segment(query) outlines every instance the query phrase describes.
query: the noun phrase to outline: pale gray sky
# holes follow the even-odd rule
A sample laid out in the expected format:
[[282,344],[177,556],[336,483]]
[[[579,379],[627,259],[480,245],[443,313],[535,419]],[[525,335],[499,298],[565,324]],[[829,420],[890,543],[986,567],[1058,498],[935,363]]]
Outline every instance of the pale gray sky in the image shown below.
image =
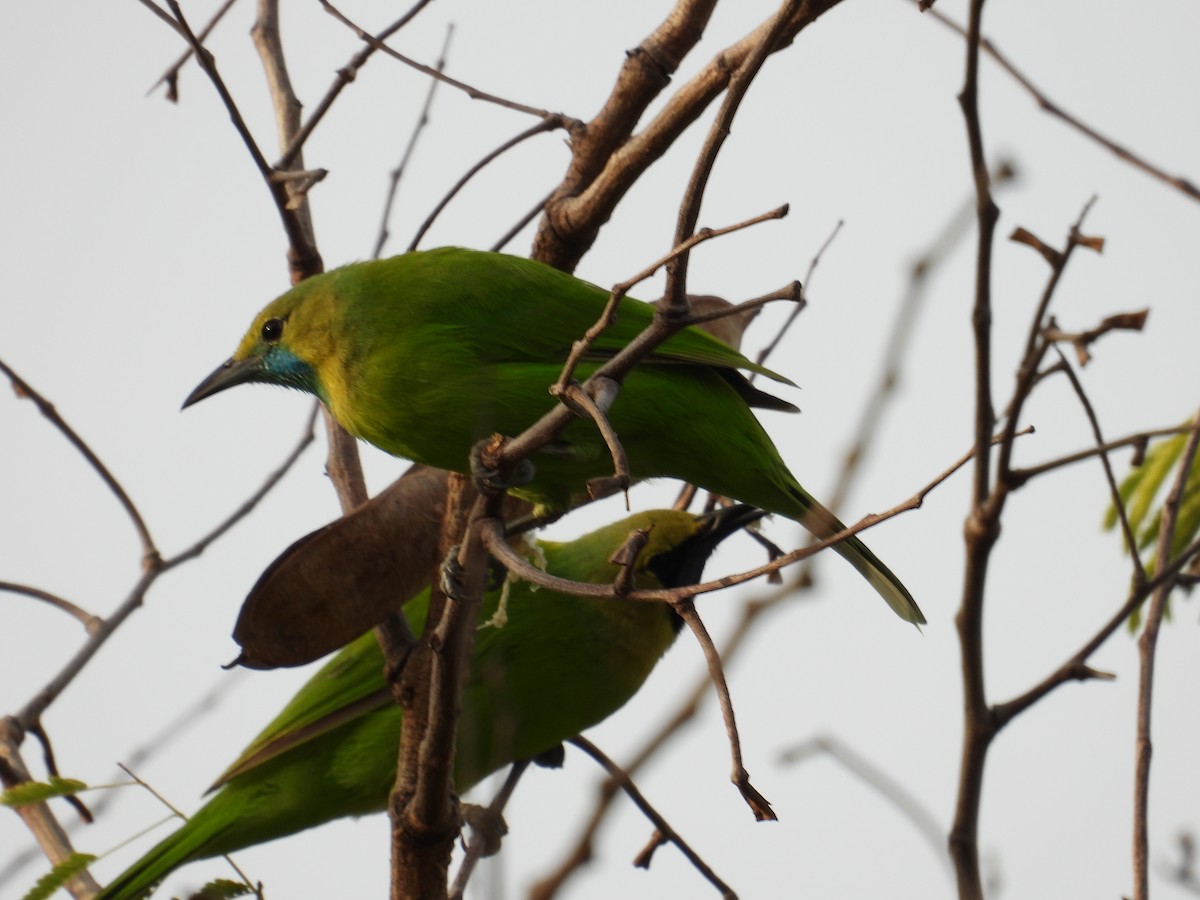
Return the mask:
[[[145,91],[182,50],[178,38],[138,4],[10,4],[0,28],[0,106],[5,112],[0,221],[6,287],[0,305],[0,356],[51,400],[123,482],[167,554],[186,546],[243,500],[296,440],[309,403],[297,394],[244,388],[179,414],[181,398],[231,350],[256,310],[287,286],[283,236],[267,194],[208,83],[189,65],[176,107]],[[803,387],[788,394],[804,414],[763,416],[794,472],[817,497],[827,494],[871,386],[909,265],[970,191],[964,130],[957,103],[964,50],[956,37],[900,0],[850,0],[770,61],[741,112],[711,182],[700,224],[721,226],[790,202],[791,216],[709,245],[692,257],[691,288],[742,300],[796,279],[840,218],[846,224],[820,264],[804,314],[772,363]],[[729,673],[749,770],[781,821],[757,826],[728,781],[727,743],[714,705],[639,781],[645,793],[741,897],[949,897],[948,871],[901,815],[829,760],[783,768],[778,752],[817,734],[833,734],[887,770],[948,824],[956,792],[960,720],[956,613],[969,479],[962,474],[931,495],[923,509],[871,531],[866,540],[906,582],[930,619],[922,636],[892,618],[850,568],[835,559],[820,567],[820,589],[766,626]],[[1104,255],[1079,253],[1058,290],[1055,311],[1065,328],[1088,328],[1110,313],[1151,306],[1146,333],[1107,337],[1082,376],[1110,437],[1180,421],[1196,408],[1200,205],[1139,173],[1043,113],[995,64],[984,63],[982,99],[989,157],[1014,157],[1023,177],[1002,194],[995,269],[995,387],[1001,404],[1047,269],[1035,253],[1003,239],[1020,224],[1057,246],[1090,195],[1100,196],[1084,230],[1107,238]],[[1112,897],[1128,891],[1136,645],[1122,632],[1093,659],[1118,681],[1066,686],[1013,724],[992,748],[980,831],[989,863],[1009,898]],[[337,512],[316,448],[265,505],[198,561],[168,576],[45,718],[64,774],[100,784],[150,735],[227,675],[217,667],[237,653],[228,635],[245,591],[279,550]],[[1200,179],[1198,11],[1185,0],[1141,4],[991,4],[985,30],[1056,102],[1172,171]],[[997,702],[1023,691],[1072,654],[1123,600],[1129,571],[1116,537],[1098,529],[1107,496],[1099,465],[1085,464],[1014,496],[994,560],[986,622],[988,691]],[[118,604],[138,575],[138,544],[109,493],[31,406],[0,390],[0,577],[57,591],[102,616]],[[416,59],[435,60],[447,21],[456,25],[448,72],[506,97],[587,118],[597,110],[623,57],[663,15],[669,4],[474,4],[441,0],[395,42]],[[903,501],[970,445],[973,232],[934,278],[894,405],[845,519]],[[313,194],[318,239],[328,267],[370,255],[386,184],[424,97],[425,81],[389,59],[374,59],[314,136],[306,160],[331,172]],[[1179,829],[1200,827],[1194,687],[1200,675],[1195,606],[1181,601],[1160,645],[1151,823],[1154,859],[1167,859]],[[384,817],[335,824],[237,856],[272,898],[386,895],[387,824]],[[307,675],[295,671],[250,675],[195,732],[139,767],[139,773],[185,810]],[[433,204],[468,165],[531,121],[443,89],[398,200],[391,250],[398,253]],[[597,771],[573,752],[565,772],[534,772],[511,805],[505,851],[494,875],[510,897],[557,862],[590,804]],[[424,244],[488,246],[557,181],[568,156],[557,134],[514,152],[452,203]],[[669,248],[677,204],[703,131],[695,127],[629,197],[578,272],[602,285],[625,279]],[[651,827],[624,803],[571,897],[713,896],[674,850],[660,849],[649,873],[629,867]],[[3,597],[0,714],[15,710],[69,658],[83,634],[67,617],[22,597]],[[286,5],[285,40],[296,86],[310,108],[358,43],[315,3]],[[698,649],[684,636],[634,702],[591,734],[619,760],[702,670]],[[1020,460],[1031,463],[1091,444],[1087,423],[1064,381],[1047,384],[1025,411]],[[212,40],[219,64],[261,141],[273,147],[273,129],[248,31],[253,8],[241,3]],[[163,816],[156,800],[128,788],[95,826],[75,830],[78,849],[101,854]],[[724,3],[677,83],[767,14],[773,3]],[[701,603],[712,632],[723,635],[754,585]],[[177,892],[228,872],[219,860],[184,868],[167,885]],[[95,865],[98,878],[112,877],[171,825]],[[0,863],[30,839],[14,815],[0,815]],[[404,463],[366,451],[373,489],[396,477]],[[746,542],[720,555],[709,572],[736,570],[759,558]],[[556,527],[555,536],[579,533],[619,508],[612,503]],[[373,28],[398,13],[359,1],[344,11]],[[45,867],[40,860],[0,888],[0,898],[18,897]],[[767,312],[746,338],[752,353],[787,311]],[[646,508],[674,496],[668,485],[638,487],[632,502]],[[768,533],[782,545],[799,541],[790,522],[772,522]],[[962,21],[963,0],[941,0],[936,8]],[[198,24],[211,3],[184,7]],[[530,230],[508,248],[528,252]],[[1159,881],[1157,897],[1185,896]]]

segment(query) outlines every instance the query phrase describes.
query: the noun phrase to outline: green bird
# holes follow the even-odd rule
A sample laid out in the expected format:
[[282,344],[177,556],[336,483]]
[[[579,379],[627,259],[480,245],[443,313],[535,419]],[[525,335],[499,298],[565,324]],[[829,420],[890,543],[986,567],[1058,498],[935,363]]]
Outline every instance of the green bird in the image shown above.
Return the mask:
[[[573,344],[601,316],[610,292],[543,264],[523,258],[458,248],[444,248],[349,265],[304,281],[260,311],[233,356],[193,390],[184,407],[234,385],[250,382],[277,384],[316,394],[349,432],[394,455],[442,469],[468,473],[471,448],[494,433],[516,436],[556,403],[548,394]],[[674,477],[796,521],[823,539],[845,527],[798,483],[749,407],[796,411],[795,406],[752,387],[739,369],[791,383],[698,328],[687,327],[667,340],[624,379],[622,391],[607,414],[626,452],[633,478]],[[512,491],[549,510],[565,511],[583,494],[587,480],[612,473],[611,456],[594,422],[577,419],[554,442],[533,456],[533,480]],[[926,620],[902,582],[855,536],[834,545],[905,621],[919,624]],[[650,324],[655,309],[628,297],[619,305],[617,322],[597,339],[577,373],[582,380]]]
[[[372,632],[346,646],[315,674],[214,785],[215,796],[191,818],[104,889],[96,900],[133,900],[144,896],[174,869],[190,861],[229,853],[340,818],[384,811],[395,779],[402,714],[384,680],[384,660]],[[507,763],[537,756],[611,715],[634,695],[674,639],[682,622],[666,604],[575,597],[515,582],[507,587],[507,625],[478,631],[463,694],[456,744],[455,787],[462,792]],[[750,507],[734,506],[701,517],[674,510],[646,511],[567,543],[539,543],[546,572],[576,581],[611,584],[619,569],[608,559],[634,529],[649,529],[648,542],[635,561],[635,583],[640,587],[677,586],[699,582],[706,559],[724,538],[763,515]],[[428,591],[404,607],[414,633],[420,634],[428,608]],[[487,593],[479,616],[485,621],[497,610],[501,589]]]

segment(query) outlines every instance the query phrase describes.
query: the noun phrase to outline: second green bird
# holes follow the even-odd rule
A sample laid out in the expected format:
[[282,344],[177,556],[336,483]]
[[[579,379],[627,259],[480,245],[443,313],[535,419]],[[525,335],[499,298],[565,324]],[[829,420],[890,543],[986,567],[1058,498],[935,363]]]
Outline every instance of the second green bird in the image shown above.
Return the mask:
[[[261,311],[231,358],[194,389],[185,406],[237,384],[262,381],[315,393],[349,432],[393,454],[442,469],[467,473],[473,445],[493,434],[517,435],[537,420],[556,402],[548,395],[573,344],[598,319],[609,297],[605,290],[540,263],[518,257],[454,248],[444,248],[347,266],[304,281]],[[749,407],[795,411],[793,406],[751,386],[739,369],[786,381],[705,332],[690,326],[669,339],[629,374],[609,414],[636,478],[675,477],[799,522],[821,538],[845,527],[795,480]],[[611,456],[594,423],[580,420],[569,425],[559,439],[533,456],[534,477],[515,492],[549,509],[564,511],[583,493],[588,480],[611,473]],[[906,622],[923,623],[925,618],[901,581],[855,536],[834,545]],[[652,306],[626,297],[618,308],[618,321],[598,338],[577,374],[585,378],[651,323]]]
[[[213,798],[186,822],[102,890],[95,900],[138,900],[184,862],[229,853],[340,818],[384,811],[395,778],[402,714],[384,680],[384,660],[372,632],[348,645],[320,669],[218,780]],[[462,793],[506,763],[539,755],[605,718],[634,695],[676,636],[680,621],[665,604],[574,597],[517,583],[511,584],[507,625],[478,632],[463,695],[456,743],[455,788]],[[619,570],[609,559],[634,528],[650,528],[648,542],[634,564],[639,587],[675,586],[699,582],[704,564],[721,540],[762,514],[748,507],[730,507],[702,517],[671,510],[643,512],[568,543],[543,542],[540,546],[548,573],[584,583],[611,583]],[[427,592],[403,608],[415,633],[422,631],[429,597]],[[496,611],[500,590],[487,594],[480,616],[485,619]]]

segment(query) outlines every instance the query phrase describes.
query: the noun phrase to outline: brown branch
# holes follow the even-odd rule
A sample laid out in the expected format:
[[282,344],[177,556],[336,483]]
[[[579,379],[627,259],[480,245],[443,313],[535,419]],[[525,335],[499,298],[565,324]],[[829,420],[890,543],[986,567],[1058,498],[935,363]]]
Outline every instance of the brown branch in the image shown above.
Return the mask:
[[[390,235],[388,224],[400,181],[408,166],[420,137],[430,120],[430,113],[439,82],[436,78],[430,80],[426,95],[414,127],[397,166],[389,174],[389,185],[385,200],[378,234],[371,259],[379,259]],[[453,24],[449,24],[435,68],[440,73],[444,72],[450,43],[453,36]],[[408,250],[416,249],[414,244],[409,246]]]
[[[899,370],[905,351],[909,348],[917,314],[923,302],[929,276],[947,259],[959,239],[967,233],[972,208],[968,204],[948,221],[912,265],[909,284],[901,300],[877,386],[863,410],[850,451],[844,455],[838,480],[829,498],[829,508],[838,514],[874,439],[886,405],[885,400],[899,382]],[[767,612],[779,609],[812,583],[812,558],[801,565],[789,583],[743,603],[737,623],[719,652],[726,665],[736,655]],[[573,847],[556,869],[538,881],[530,891],[531,900],[551,900],[572,874],[590,860],[593,840],[615,797],[615,784],[609,781],[601,786],[596,804]],[[632,776],[695,717],[701,701],[712,695],[707,672],[696,680],[674,713],[645,742],[625,768]],[[1011,165],[1001,164],[995,177],[997,185],[1011,180],[1015,170]],[[824,248],[811,260],[805,284],[809,283]],[[765,354],[760,354],[756,361],[765,363]],[[686,498],[679,508],[687,508]]]
[[[1166,605],[1173,583],[1168,580],[1153,592],[1138,646],[1139,654],[1139,673],[1136,740],[1135,745],[1133,838],[1133,900],[1149,900],[1149,783],[1152,752],[1151,719],[1157,640]],[[1171,561],[1176,523],[1200,440],[1200,409],[1193,419],[1190,433],[1177,466],[1177,475],[1164,504],[1155,559],[1156,572],[1164,570]]]
[[[69,837],[45,802],[20,805],[15,811],[25,824],[52,865],[58,865],[75,853]],[[8,788],[33,780],[18,751],[26,730],[13,716],[0,717],[0,784]],[[89,898],[99,891],[99,886],[87,871],[83,871],[64,885],[75,898]]]
[[67,440],[83,457],[113,494],[131,521],[141,543],[143,568],[154,565],[160,554],[140,513],[122,486],[81,437],[60,415],[53,404],[33,388],[4,362],[0,359],[0,370],[12,383],[18,397],[31,400],[40,412]]
[[[323,269],[319,253],[311,239],[311,227],[302,211],[290,207],[290,190],[286,182],[275,178],[276,171],[266,160],[253,137],[228,89],[216,67],[214,57],[201,44],[186,22],[177,0],[167,0],[182,35],[195,54],[198,63],[212,83],[228,113],[235,129],[243,141],[271,194],[289,242],[289,264],[291,268],[293,284]],[[260,0],[261,5],[271,0]]]
[[751,809],[757,821],[776,821],[777,817],[768,800],[751,785],[748,772],[744,767],[739,736],[731,698],[720,657],[711,638],[696,611],[691,598],[672,604],[673,609],[691,629],[703,652],[709,672],[710,679],[715,689],[728,737],[732,761],[731,779]]
[[[660,269],[701,243],[747,228],[765,221],[783,218],[789,213],[789,205],[784,205],[742,221],[723,227],[701,229],[689,236],[666,254],[643,269],[631,278],[614,285],[605,308],[597,322],[591,326],[581,339],[575,341],[558,380],[558,389],[565,389],[574,377],[575,369],[597,339],[614,321],[621,301],[633,287],[651,277]],[[683,328],[692,321],[682,315],[668,326],[672,332]],[[659,340],[665,340],[670,334],[664,334]],[[656,324],[661,316],[656,316]]]
[[[699,73],[672,95],[646,128],[633,136],[634,125],[698,39],[714,4],[709,0],[679,0],[660,28],[630,55],[603,111],[572,142],[572,162],[559,189],[548,203],[534,243],[532,257],[572,272],[618,204],[639,177],[671,147],[679,137],[727,87],[732,76],[761,42],[773,19],[763,23],[741,39],[718,53]],[[782,50],[805,28],[840,0],[812,0],[801,5],[770,52]]]
[[373,48],[426,75],[461,91],[471,98],[544,119],[572,121],[562,114],[530,106],[502,98],[453,78],[432,67],[419,63],[391,48],[382,41],[360,27],[342,13],[327,0],[319,0],[323,8],[335,18],[353,31],[359,39]]
[[66,599],[59,596],[35,587],[0,580],[0,591],[20,594],[41,600],[62,611],[72,616],[83,625],[88,634],[93,634],[99,627],[103,620]]
[[[769,342],[761,349],[755,358],[755,362],[762,365],[777,348],[784,337],[790,330],[799,315],[807,307],[807,300],[802,294],[795,307],[784,322],[776,331]],[[806,273],[801,283],[804,287],[811,288],[811,282],[819,262],[840,232],[844,224],[844,220],[839,219],[830,233],[811,259]],[[757,377],[757,373],[751,373],[750,377],[752,381]]]
[[[881,513],[866,515],[853,525],[816,542],[783,555],[761,566],[714,580],[676,588],[641,589],[620,594],[610,585],[599,585],[573,581],[550,574],[533,565],[508,545],[503,520],[493,519],[480,523],[481,537],[489,553],[513,575],[538,587],[579,596],[603,599],[621,598],[637,602],[662,602],[675,604],[705,593],[714,592],[761,577],[808,558],[832,545],[901,514],[921,508],[927,496],[972,459],[976,451],[970,450],[904,501]],[[1031,428],[1016,433],[1021,436],[1033,433]]]
[[[1119,158],[1194,200],[1200,200],[1200,190],[1189,180],[1180,176],[1173,176],[1087,125],[1049,100],[1046,95],[985,37],[979,37],[978,42],[983,51],[999,64],[1014,80],[1032,96],[1040,109],[1054,116],[1111,152]],[[939,12],[928,13],[936,20],[962,36],[968,36],[963,28],[951,19]]]
[[474,637],[476,620],[487,572],[486,555],[476,525],[468,526],[466,479],[462,476],[451,476],[441,535],[442,546],[448,548],[462,541],[455,556],[453,598],[448,598],[438,582],[432,588],[426,628],[392,691],[404,711],[404,727],[401,733],[396,781],[388,804],[392,826],[392,900],[411,897],[446,897],[450,855],[460,826],[458,808],[452,794],[455,736],[461,690]]
[[1189,431],[1188,426],[1177,426],[1143,431],[1107,442],[1102,445],[1079,451],[1032,466],[1011,470],[1011,477],[1014,489],[1020,487],[1028,480],[1066,466],[1090,459],[1102,454],[1126,447],[1133,447],[1136,453],[1153,438],[1173,436]]
[[[1138,544],[1132,527],[1129,521],[1114,471],[1107,453],[1101,452],[1099,456],[1110,493],[1110,500],[1116,509],[1124,540],[1132,562],[1133,570],[1133,582],[1135,586],[1142,584],[1146,577],[1146,572],[1138,551]],[[1097,447],[1103,447],[1105,443],[1098,417],[1076,373],[1060,350],[1056,345],[1055,349],[1059,356],[1062,369],[1067,376],[1090,424]]]
[[966,556],[962,601],[956,620],[962,657],[964,718],[962,759],[957,803],[949,843],[956,870],[959,900],[982,900],[983,890],[979,865],[977,832],[983,767],[992,733],[989,727],[983,665],[982,606],[990,553],[999,533],[994,507],[989,507],[991,453],[990,448],[995,419],[991,379],[991,267],[994,233],[1000,211],[992,198],[978,106],[978,62],[983,0],[971,0],[963,87],[958,98],[965,121],[974,188],[977,225],[976,263],[972,323],[975,364],[975,399],[974,424],[975,455],[972,500],[965,528]]
[[[338,69],[335,80],[304,123],[290,138],[275,168],[280,169],[291,168],[297,156],[318,124],[322,121],[343,89],[356,79],[357,73],[377,48],[371,43],[355,54],[347,64]],[[429,4],[430,0],[416,0],[412,7],[402,16],[375,36],[377,41],[384,40],[406,25]]]
[[[148,95],[161,85],[166,85],[166,99],[173,103],[177,103],[179,98],[178,89],[178,82],[181,69],[194,54],[190,47],[179,58],[148,90]],[[221,7],[217,10],[197,36],[200,43],[204,42],[215,27],[237,0],[225,0]]]
[[499,850],[498,839],[504,832],[502,814],[518,783],[530,764],[530,760],[522,760],[513,764],[500,790],[483,813],[483,828],[472,827],[472,834],[462,862],[449,892],[449,900],[462,900],[468,881],[479,860],[486,856],[494,855]]
[[[1020,241],[1036,248],[1052,269],[1030,324],[1012,396],[1006,410],[997,455],[997,476],[993,484],[988,452],[976,453],[974,493],[964,532],[966,551],[961,604],[956,620],[959,635],[964,699],[962,757],[955,813],[949,840],[955,866],[960,900],[982,900],[983,888],[979,859],[978,832],[983,776],[990,747],[998,728],[987,698],[984,679],[983,610],[988,570],[1007,499],[1014,486],[1010,476],[1014,440],[1024,404],[1041,378],[1041,362],[1050,344],[1041,335],[1048,308],[1067,264],[1076,246],[1095,246],[1078,231],[1091,206],[1088,201],[1068,235],[1063,252],[1043,252],[1040,242],[1026,231]],[[976,191],[976,208],[979,221],[973,324],[976,374],[975,427],[977,447],[982,447],[985,433],[990,439],[994,418],[991,378],[991,316],[990,282],[994,230],[999,211],[994,202],[983,155],[983,141],[978,108],[978,60],[983,0],[973,0],[971,5],[966,74],[960,100],[966,122]]]
[[[406,250],[411,251],[416,249],[419,243],[438,216],[450,202],[476,174],[504,153],[528,139],[542,133],[567,126],[569,120],[552,118],[544,119],[505,142],[487,154],[470,168],[451,188],[420,225]],[[536,216],[544,204],[544,200],[522,220],[516,229],[517,232]],[[508,241],[503,239],[501,246]]]
[[691,848],[643,796],[626,773],[590,741],[582,736],[577,735],[568,741],[581,749],[599,763],[634,803],[651,821],[659,833],[668,841],[674,844],[701,874],[726,898],[735,899],[736,895]]
[[[778,11],[745,58],[734,71],[725,91],[725,97],[710,128],[694,166],[679,209],[673,243],[678,247],[695,232],[704,193],[718,155],[730,133],[733,120],[746,94],[769,54],[773,51],[789,23],[806,0],[784,0]],[[664,300],[670,316],[683,316],[688,309],[686,283],[690,251],[685,249],[668,264]]]

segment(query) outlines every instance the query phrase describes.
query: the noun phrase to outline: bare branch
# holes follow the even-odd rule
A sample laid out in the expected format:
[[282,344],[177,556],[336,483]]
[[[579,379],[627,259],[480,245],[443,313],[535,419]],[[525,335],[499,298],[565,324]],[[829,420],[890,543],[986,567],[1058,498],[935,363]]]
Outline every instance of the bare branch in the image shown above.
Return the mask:
[[[1135,750],[1133,834],[1133,900],[1149,900],[1149,782],[1152,751],[1151,730],[1151,716],[1158,632],[1173,583],[1167,581],[1153,592],[1139,643],[1139,683]],[[1200,409],[1193,418],[1191,430],[1178,464],[1176,477],[1164,504],[1155,559],[1155,570],[1161,572],[1171,563],[1176,523],[1188,480],[1200,441]]]
[[[458,872],[450,888],[449,900],[462,900],[469,879],[480,858],[494,854],[500,848],[491,846],[490,836],[485,831],[472,827],[472,835]],[[513,764],[500,790],[485,811],[492,828],[503,824],[502,813],[518,783],[530,764],[529,760],[522,760]]]
[[659,834],[675,845],[701,874],[726,898],[735,900],[736,895],[690,847],[654,808],[648,803],[627,774],[591,742],[582,736],[577,735],[568,741],[578,747],[598,762],[644,814],[653,822]]
[[327,0],[319,0],[323,8],[335,18],[349,28],[364,42],[373,48],[426,75],[461,91],[471,98],[544,119],[571,121],[561,113],[555,113],[508,100],[481,90],[451,77],[436,69],[415,61],[389,47],[381,40],[362,29],[342,13]]
[[[194,54],[190,47],[179,58],[148,90],[147,94],[151,93],[162,84],[166,87],[166,99],[173,103],[177,103],[179,98],[178,89],[178,82],[181,69]],[[225,0],[197,36],[198,40],[203,43],[215,27],[237,0]]]
[[[1049,100],[1046,95],[984,36],[977,39],[984,52],[994,60],[1033,97],[1040,109],[1054,116],[1111,152],[1117,157],[1194,200],[1200,200],[1200,190],[1189,180],[1180,176],[1173,176],[1090,127]],[[964,37],[968,36],[962,27],[938,11],[928,13],[936,20]]]
[[[545,118],[504,143],[486,155],[469,169],[451,188],[420,225],[406,249],[411,251],[416,249],[420,241],[436,219],[449,203],[468,182],[485,167],[504,153],[528,139],[537,135],[559,128],[567,128],[567,119]],[[544,203],[544,199],[518,224],[513,233],[521,229],[539,213]],[[500,246],[507,243],[507,239],[499,241]]]
[[143,568],[156,564],[160,554],[140,513],[124,489],[82,438],[59,414],[53,405],[11,369],[7,364],[0,360],[0,371],[11,381],[18,396],[32,401],[39,411],[67,440],[84,458],[113,494],[130,519],[141,543]]
[[[744,60],[733,73],[725,92],[725,98],[709,130],[704,144],[697,158],[679,210],[673,244],[680,246],[694,233],[704,192],[719,152],[730,132],[732,122],[745,95],[769,54],[773,51],[797,11],[805,4],[803,0],[785,0]],[[686,281],[690,249],[685,249],[668,264],[664,302],[669,308],[669,315],[680,316],[687,310]]]
[[68,600],[59,596],[35,587],[0,580],[0,591],[22,594],[45,602],[76,618],[84,627],[88,634],[93,634],[103,622],[101,618],[90,613]]
[[[358,71],[376,50],[375,45],[368,45],[355,54],[347,64],[338,70],[336,79],[316,106],[313,112],[295,134],[291,136],[276,166],[280,169],[290,168],[309,137],[328,112],[343,89],[355,80]],[[432,1],[430,0],[417,0],[404,15],[376,35],[377,40],[382,41],[406,25]]]
[[[389,174],[389,187],[386,196],[376,243],[372,255],[372,259],[379,259],[390,234],[388,224],[399,183],[408,166],[420,137],[429,121],[431,107],[440,81],[431,78],[420,113],[398,164]],[[446,34],[435,67],[439,73],[444,72],[448,52],[453,33],[453,24],[447,26]],[[415,250],[415,242],[409,246],[408,250]]]
[[216,67],[214,58],[201,44],[186,22],[177,0],[167,0],[181,33],[195,54],[198,63],[209,78],[221,99],[237,132],[243,141],[271,194],[289,242],[289,262],[294,283],[322,269],[320,257],[313,242],[311,225],[299,210],[291,208],[288,184],[274,178],[275,170],[265,159]]
[[757,821],[773,821],[778,819],[768,800],[751,785],[748,773],[743,764],[740,741],[731,698],[720,657],[711,638],[696,611],[691,598],[672,604],[674,610],[691,629],[703,652],[709,671],[709,675],[715,689],[728,736],[732,761],[731,779],[751,809]]

